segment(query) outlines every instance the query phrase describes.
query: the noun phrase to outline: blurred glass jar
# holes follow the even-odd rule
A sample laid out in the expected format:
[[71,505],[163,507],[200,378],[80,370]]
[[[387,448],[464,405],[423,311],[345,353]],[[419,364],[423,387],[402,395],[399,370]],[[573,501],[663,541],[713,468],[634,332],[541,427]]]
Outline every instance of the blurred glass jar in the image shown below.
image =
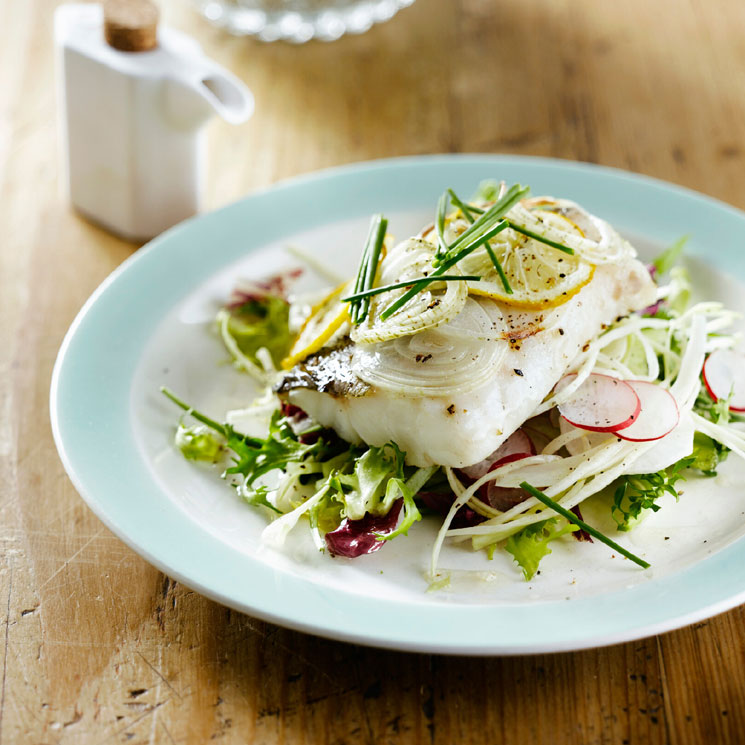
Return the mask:
[[325,41],[336,40],[346,33],[362,33],[368,30],[373,24],[383,22],[393,17],[399,9],[411,5],[415,0],[194,0],[202,15],[213,24],[237,35],[252,35],[264,41],[283,40],[298,43],[303,43],[313,38]]

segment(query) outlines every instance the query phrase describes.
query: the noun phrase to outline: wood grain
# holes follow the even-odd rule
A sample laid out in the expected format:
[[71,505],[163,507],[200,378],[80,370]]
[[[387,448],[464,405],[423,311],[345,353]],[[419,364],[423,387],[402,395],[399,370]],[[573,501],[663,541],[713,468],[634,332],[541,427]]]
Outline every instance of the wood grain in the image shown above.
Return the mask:
[[[0,1],[0,226],[0,677],[0,743],[208,743],[438,743],[738,743],[745,737],[745,612],[743,608],[664,636],[599,650],[513,659],[463,659],[378,651],[290,632],[225,609],[161,575],[110,534],[77,496],[56,456],[47,413],[50,372],[64,332],[83,302],[102,279],[136,249],[71,214],[58,192],[51,25],[54,0]],[[429,152],[474,151],[538,154],[606,163],[685,184],[745,208],[745,106],[745,5],[735,0],[626,0],[620,3],[568,0],[423,0],[363,36],[297,47],[230,38],[204,24],[183,0],[162,0],[164,20],[198,37],[208,53],[243,77],[256,94],[257,113],[240,128],[216,123],[210,129],[209,206],[215,207],[284,177],[355,160]]]

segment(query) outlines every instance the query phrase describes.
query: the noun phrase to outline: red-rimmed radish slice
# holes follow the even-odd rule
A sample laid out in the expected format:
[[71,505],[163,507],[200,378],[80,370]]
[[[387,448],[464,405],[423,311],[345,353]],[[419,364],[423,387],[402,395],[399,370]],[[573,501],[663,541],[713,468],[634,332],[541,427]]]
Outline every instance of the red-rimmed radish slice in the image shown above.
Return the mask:
[[[490,481],[480,487],[479,494],[479,498],[494,508],[503,512],[508,510],[530,497],[529,493],[518,487],[505,487],[497,486]],[[493,463],[488,470],[493,471],[507,464],[526,458],[531,457],[532,453],[511,453]]]
[[745,411],[745,354],[731,349],[718,349],[711,353],[706,360],[703,367],[703,379],[708,392],[715,401],[726,399],[732,394],[729,407],[731,411],[741,412]]
[[[616,432],[632,425],[638,416],[641,406],[638,395],[627,382],[603,374],[593,373],[576,390],[571,399],[558,405],[559,412],[571,425],[594,432]],[[561,379],[554,390],[558,393],[575,378],[577,374],[570,374]]]
[[629,426],[620,431],[614,433],[622,439],[634,442],[643,442],[661,439],[673,430],[678,423],[680,418],[677,402],[668,390],[655,383],[643,381],[627,381],[628,385],[632,387],[641,402],[641,411],[635,421]]
[[491,454],[485,459],[473,465],[458,469],[467,477],[474,480],[479,479],[489,471],[495,463],[513,454],[523,454],[534,455],[536,451],[533,443],[531,439],[522,429],[518,429],[511,435]]

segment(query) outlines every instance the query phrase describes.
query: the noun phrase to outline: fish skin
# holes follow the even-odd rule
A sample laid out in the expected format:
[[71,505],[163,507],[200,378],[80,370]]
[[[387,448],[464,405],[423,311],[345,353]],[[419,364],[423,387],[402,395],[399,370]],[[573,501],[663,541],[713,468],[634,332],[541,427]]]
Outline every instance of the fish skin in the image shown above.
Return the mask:
[[367,395],[371,390],[371,386],[356,376],[351,367],[352,352],[354,343],[346,336],[332,347],[313,354],[293,367],[283,378],[274,390],[279,394],[284,394],[297,389],[309,389],[336,397],[359,397]]
[[[622,263],[597,266],[592,280],[575,296],[554,310],[518,311],[500,303],[505,319],[504,335],[509,345],[508,351],[495,371],[494,379],[470,391],[443,397],[414,397],[379,389],[363,383],[355,389],[354,374],[349,367],[350,355],[338,349],[324,350],[290,371],[288,383],[281,382],[277,391],[291,403],[300,407],[321,425],[332,428],[346,441],[379,446],[393,440],[404,451],[408,465],[423,467],[434,465],[462,467],[477,463],[489,455],[528,418],[569,367],[582,348],[618,317],[651,305],[656,296],[656,287],[645,267],[635,258]],[[329,371],[336,369],[342,387],[329,381]]]

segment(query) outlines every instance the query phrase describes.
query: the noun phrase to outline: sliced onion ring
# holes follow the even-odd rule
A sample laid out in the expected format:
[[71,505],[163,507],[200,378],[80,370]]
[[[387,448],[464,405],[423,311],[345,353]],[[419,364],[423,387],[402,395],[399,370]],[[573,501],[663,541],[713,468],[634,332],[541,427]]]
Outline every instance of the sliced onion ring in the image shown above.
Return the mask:
[[565,231],[540,219],[540,212],[531,211],[521,204],[515,205],[507,215],[517,223],[547,238],[558,242],[573,249],[577,255],[589,263],[594,264],[618,263],[627,260],[635,255],[633,247],[618,234],[607,222],[596,217],[569,200],[553,200],[545,196],[543,200],[548,203],[552,201],[564,209],[570,209],[585,216],[588,223],[592,225],[591,230],[583,230],[587,235],[599,235],[599,240],[576,235],[573,231]]
[[[428,285],[385,321],[380,318],[381,313],[392,303],[406,292],[406,287],[371,296],[369,311],[364,321],[352,329],[351,338],[356,343],[370,344],[394,339],[441,326],[450,322],[461,312],[468,296],[468,287],[464,281],[448,281],[450,282]],[[410,238],[391,249],[380,264],[376,287],[420,278],[432,272],[432,260],[437,248],[429,241],[419,238]],[[451,273],[459,274],[458,267],[453,267]]]
[[470,390],[488,381],[506,353],[508,345],[501,337],[502,325],[501,312],[493,302],[469,298],[460,314],[450,324],[376,344],[356,344],[352,358],[352,369],[358,377],[373,386],[407,395],[445,396]]

